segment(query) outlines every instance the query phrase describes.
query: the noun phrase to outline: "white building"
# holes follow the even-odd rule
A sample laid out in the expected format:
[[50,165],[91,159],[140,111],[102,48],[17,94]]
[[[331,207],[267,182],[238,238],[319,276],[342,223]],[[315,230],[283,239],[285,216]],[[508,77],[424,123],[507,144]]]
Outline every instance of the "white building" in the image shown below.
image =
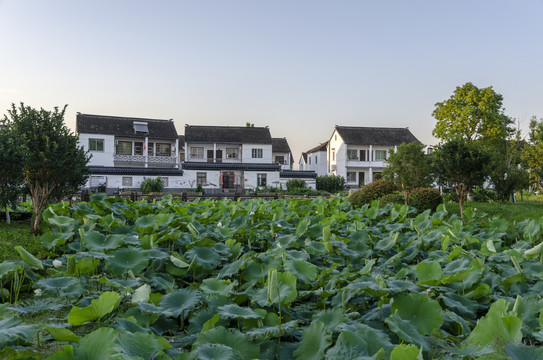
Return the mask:
[[327,170],[328,174],[343,176],[346,180],[346,185],[351,187],[365,185],[379,178],[382,171],[386,165],[385,161],[391,149],[395,149],[399,144],[418,141],[408,128],[388,128],[366,127],[356,127],[336,126],[327,146]]
[[327,152],[327,148],[328,142],[325,142],[311,149],[306,152],[302,153],[299,163],[299,170],[313,171],[319,176],[328,175]]
[[76,128],[80,145],[92,155],[89,163],[91,174],[86,186],[95,192],[98,187],[105,187],[110,192],[126,189],[139,189],[143,179],[161,177],[165,189],[172,189],[180,187],[183,172],[179,167],[179,145],[177,132],[172,120],[163,120],[94,115],[77,113]]

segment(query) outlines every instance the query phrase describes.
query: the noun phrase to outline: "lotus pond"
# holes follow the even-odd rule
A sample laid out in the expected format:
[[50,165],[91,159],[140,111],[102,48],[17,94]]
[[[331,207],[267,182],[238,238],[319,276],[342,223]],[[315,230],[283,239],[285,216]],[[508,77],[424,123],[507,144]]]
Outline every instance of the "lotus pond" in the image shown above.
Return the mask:
[[542,219],[531,219],[516,223],[467,210],[465,223],[440,205],[437,212],[417,214],[411,207],[395,205],[354,209],[346,198],[281,200],[214,201],[176,202],[170,196],[152,203],[128,201],[94,194],[88,203],[52,205],[43,215],[51,230],[40,238],[52,256],[41,260],[17,246],[18,258],[0,263],[2,305],[0,309],[0,358],[15,359],[348,359],[543,359],[543,306]]

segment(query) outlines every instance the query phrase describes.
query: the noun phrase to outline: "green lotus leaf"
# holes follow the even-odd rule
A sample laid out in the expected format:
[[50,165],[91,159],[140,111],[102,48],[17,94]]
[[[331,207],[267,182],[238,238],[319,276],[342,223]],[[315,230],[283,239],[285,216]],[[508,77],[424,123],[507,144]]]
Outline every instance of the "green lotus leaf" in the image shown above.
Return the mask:
[[118,332],[111,328],[103,327],[97,329],[86,335],[81,339],[79,345],[74,352],[74,357],[79,360],[90,360],[109,359],[113,359],[116,351],[115,352],[114,344],[117,340]]
[[230,304],[218,307],[218,313],[222,318],[239,319],[255,319],[264,318],[262,316],[251,309],[247,307],[242,307],[236,304]]
[[120,355],[124,358],[133,359],[150,359],[157,358],[157,355],[164,349],[161,341],[154,334],[138,333],[125,333],[119,333],[116,343],[113,347],[117,354],[115,355]]
[[13,344],[30,341],[36,334],[38,328],[34,325],[28,325],[23,322],[17,318],[14,317],[4,318],[5,319],[0,320],[0,349]]
[[[197,340],[194,342],[193,347],[197,350],[201,347],[213,344],[223,345],[232,349],[232,354],[239,354],[238,360],[250,360],[259,358],[259,354],[260,350],[258,345],[251,343],[247,337],[236,329],[227,329],[221,326],[220,326],[208,331],[200,333]],[[224,346],[220,348],[227,350]]]
[[317,274],[317,267],[314,265],[304,260],[288,260],[286,263],[284,269],[294,274],[300,282],[306,284],[310,284],[316,278]]
[[467,343],[478,344],[483,346],[497,339],[503,343],[510,343],[517,344],[521,342],[522,338],[521,325],[522,327],[522,320],[515,316],[510,312],[508,311],[509,303],[504,299],[500,299],[492,304],[486,315],[482,318],[478,320],[477,324],[469,336],[466,340]]
[[57,296],[76,297],[80,296],[84,291],[84,289],[77,278],[73,277],[59,277],[57,278],[48,278],[42,279],[36,282],[36,287],[44,291]]
[[75,273],[79,275],[94,272],[100,263],[100,260],[98,259],[83,258],[83,259],[78,260],[75,265]]
[[528,346],[521,344],[508,344],[505,348],[505,353],[510,356],[512,360],[543,359],[543,351],[540,347]]
[[186,252],[185,256],[190,259],[195,258],[195,264],[203,268],[208,270],[212,270],[216,268],[222,261],[222,256],[214,249],[209,247],[205,247],[195,246]]
[[109,314],[118,307],[121,297],[117,292],[106,292],[101,294],[99,298],[91,301],[91,305],[82,308],[76,307],[72,308],[67,319],[70,324],[75,325],[80,325],[89,321],[99,320],[105,315]]
[[163,311],[170,316],[175,317],[183,316],[190,311],[196,307],[200,302],[200,298],[201,296],[199,291],[190,289],[180,289],[169,292],[171,293],[165,295],[161,298],[159,308]]
[[47,219],[48,222],[53,225],[61,227],[67,227],[71,226],[75,224],[75,219],[69,217],[63,216],[55,216]]
[[20,247],[19,245],[14,248],[25,263],[34,268],[40,269],[44,269],[43,265],[41,261],[35,257],[21,246]]
[[413,345],[399,344],[391,353],[390,360],[423,360],[422,354],[422,350]]
[[415,273],[419,281],[419,282],[426,283],[426,282],[431,283],[436,282],[440,280],[442,276],[442,270],[441,266],[438,262],[430,261],[425,262],[421,262],[416,266]]
[[1,279],[8,275],[16,272],[20,269],[19,265],[13,262],[9,261],[5,261],[1,263],[0,264],[0,279]]
[[431,348],[427,338],[422,335],[411,321],[402,319],[399,315],[394,314],[389,316],[385,321],[391,331],[395,333],[400,339],[409,343],[416,344],[417,346],[421,346],[426,350],[430,350]]
[[158,228],[158,217],[155,215],[147,215],[138,218],[135,223],[136,227],[145,231],[150,230],[154,230]]
[[142,271],[147,267],[149,262],[149,258],[146,250],[141,249],[134,247],[127,247],[115,251],[110,254],[114,257],[107,263],[114,274],[121,275],[125,275],[130,271],[134,274],[138,274]]
[[63,233],[55,232],[49,232],[44,234],[40,237],[40,241],[43,246],[48,249],[52,249],[58,246],[64,245],[68,240],[72,239],[74,232],[61,232]]
[[63,342],[78,342],[80,341],[80,337],[76,335],[71,331],[69,329],[56,327],[46,326],[44,328],[47,332],[51,334],[55,340]]
[[332,338],[329,332],[324,328],[324,324],[319,321],[313,321],[310,326],[305,329],[302,336],[302,341],[300,341],[296,349],[293,353],[295,360],[319,360],[324,359],[324,354],[326,349],[332,342]]
[[217,295],[228,296],[232,292],[234,288],[237,284],[237,281],[232,282],[214,278],[210,278],[203,280],[200,286],[200,290],[207,294],[213,295]]
[[133,294],[131,299],[131,303],[137,303],[142,302],[146,303],[149,301],[151,292],[151,286],[147,284],[144,284],[135,290]]
[[426,295],[418,294],[406,294],[402,293],[394,296],[394,302],[391,307],[391,312],[397,314],[401,319],[410,321],[417,331],[423,335],[429,334],[435,329],[439,328],[443,323],[443,319],[441,315],[442,310],[438,302],[437,302]]
[[199,347],[190,354],[189,360],[239,360],[243,358],[241,353],[239,351],[235,350],[229,346],[222,344],[204,344]]
[[119,248],[124,242],[124,235],[116,234],[109,235],[106,237],[105,235],[93,230],[84,233],[82,242],[85,247],[90,251],[98,251],[111,250]]
[[275,338],[278,338],[284,335],[288,332],[297,328],[298,321],[294,320],[283,324],[279,324],[272,326],[265,326],[253,329],[246,332],[246,335],[250,337],[253,340],[264,341]]
[[329,330],[335,331],[338,325],[344,322],[346,322],[347,318],[344,312],[341,308],[334,308],[326,310],[322,310],[312,315],[312,321],[319,321],[323,323]]
[[340,333],[335,345],[326,352],[326,358],[348,360],[366,360],[375,359],[374,355],[377,354],[386,359],[384,351],[382,348],[374,352],[372,350],[368,340],[364,337],[364,333],[358,332],[354,333],[345,331]]
[[117,317],[114,322],[115,323],[111,326],[120,331],[125,331],[133,333],[138,333],[136,332],[145,333],[151,333],[151,329],[146,327],[145,328],[139,325],[133,317],[129,317],[128,319],[120,318]]
[[60,350],[48,357],[47,360],[77,360],[74,356],[74,350],[72,345],[63,345]]

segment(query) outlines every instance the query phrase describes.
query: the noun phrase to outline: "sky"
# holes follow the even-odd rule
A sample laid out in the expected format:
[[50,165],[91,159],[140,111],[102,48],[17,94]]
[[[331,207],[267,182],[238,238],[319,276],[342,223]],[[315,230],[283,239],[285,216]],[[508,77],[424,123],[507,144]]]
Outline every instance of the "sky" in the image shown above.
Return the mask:
[[244,126],[248,122],[269,127],[273,137],[287,137],[296,163],[301,153],[329,139],[335,125],[352,126],[407,127],[424,144],[438,143],[431,133],[436,123],[432,115],[436,103],[448,99],[457,86],[470,82],[481,88],[490,86],[503,97],[504,113],[517,120],[525,136],[531,116],[543,117],[543,0],[372,0],[214,0],[173,1],[103,0],[84,1],[62,0],[0,0],[0,116],[6,114],[12,103],[47,109],[68,104],[65,121],[74,132],[76,113],[163,119],[173,119],[179,134],[184,134],[184,124]]

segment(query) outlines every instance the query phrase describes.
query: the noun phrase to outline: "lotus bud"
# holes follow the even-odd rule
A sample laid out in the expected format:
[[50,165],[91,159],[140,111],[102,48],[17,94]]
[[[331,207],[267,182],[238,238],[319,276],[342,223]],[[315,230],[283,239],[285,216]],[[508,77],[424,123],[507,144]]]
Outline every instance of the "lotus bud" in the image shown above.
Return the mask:
[[53,260],[52,265],[53,263],[53,267],[58,268],[61,266],[62,266],[62,262],[59,260]]

